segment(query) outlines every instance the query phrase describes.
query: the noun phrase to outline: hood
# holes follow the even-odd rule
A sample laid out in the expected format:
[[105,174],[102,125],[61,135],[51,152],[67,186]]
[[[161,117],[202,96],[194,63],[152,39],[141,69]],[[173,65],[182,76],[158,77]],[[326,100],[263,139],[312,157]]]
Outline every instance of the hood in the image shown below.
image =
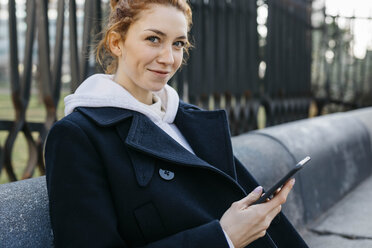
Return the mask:
[[103,74],[94,74],[85,80],[76,90],[74,94],[69,95],[64,98],[65,106],[65,115],[70,114],[76,107],[113,107],[122,108],[139,112],[147,116],[155,123],[162,122],[173,123],[178,109],[179,101],[179,97],[176,91],[171,86],[167,85],[161,90],[157,92],[153,92],[161,101],[161,106],[165,111],[165,115],[161,116],[147,105],[139,101],[135,98],[123,87],[113,81],[113,75]]

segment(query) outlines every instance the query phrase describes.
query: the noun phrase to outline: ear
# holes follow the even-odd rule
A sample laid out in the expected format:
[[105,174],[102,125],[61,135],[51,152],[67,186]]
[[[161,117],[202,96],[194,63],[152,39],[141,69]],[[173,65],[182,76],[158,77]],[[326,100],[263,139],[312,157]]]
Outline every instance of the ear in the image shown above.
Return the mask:
[[122,42],[122,38],[120,34],[114,31],[111,31],[109,34],[108,41],[110,50],[112,54],[118,57],[120,57],[121,56],[123,52],[122,49],[123,49]]

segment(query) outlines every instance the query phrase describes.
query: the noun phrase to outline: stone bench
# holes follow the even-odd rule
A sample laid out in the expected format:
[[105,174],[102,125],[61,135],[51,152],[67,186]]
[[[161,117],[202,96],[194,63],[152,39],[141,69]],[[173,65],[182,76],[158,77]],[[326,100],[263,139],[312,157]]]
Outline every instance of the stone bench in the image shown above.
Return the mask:
[[290,168],[307,155],[311,156],[311,160],[296,176],[296,185],[287,202],[283,207],[283,211],[298,229],[304,228],[333,206],[361,182],[372,175],[372,107],[343,113],[338,113],[315,118],[302,120],[247,133],[233,138],[233,145],[235,154],[264,187],[268,188]]
[[[293,165],[307,155],[311,155],[312,159],[296,177],[296,185],[283,208],[284,212],[300,231],[306,228],[323,213],[328,210],[359,183],[372,174],[372,149],[371,145],[372,135],[372,107],[345,113],[333,114],[316,118],[303,120],[247,133],[233,138],[234,153],[265,188],[269,187]],[[45,177],[41,177],[0,185],[0,247],[52,247],[53,238],[50,225]]]
[[0,185],[0,247],[15,247],[19,248],[52,247],[53,239],[49,216],[49,210],[47,193],[45,176],[11,183]]

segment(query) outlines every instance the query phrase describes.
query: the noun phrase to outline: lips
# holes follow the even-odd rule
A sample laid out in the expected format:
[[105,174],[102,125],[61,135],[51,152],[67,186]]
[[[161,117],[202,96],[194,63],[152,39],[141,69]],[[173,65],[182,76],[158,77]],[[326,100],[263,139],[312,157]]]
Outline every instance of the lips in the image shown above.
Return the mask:
[[149,71],[159,74],[166,75],[170,73],[169,71],[159,70],[148,69]]

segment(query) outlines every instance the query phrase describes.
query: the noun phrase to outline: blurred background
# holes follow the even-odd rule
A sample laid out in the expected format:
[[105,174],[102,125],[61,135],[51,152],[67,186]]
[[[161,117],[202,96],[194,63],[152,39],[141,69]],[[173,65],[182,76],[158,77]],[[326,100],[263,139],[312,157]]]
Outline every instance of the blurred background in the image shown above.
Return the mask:
[[[372,1],[366,0],[190,0],[193,10],[193,26],[190,38],[194,45],[187,64],[170,82],[184,100],[207,109],[223,108],[228,112],[232,136],[253,130],[305,118],[364,107],[372,105]],[[95,61],[93,51],[109,11],[109,0],[49,0],[22,0],[12,1],[0,0],[0,183],[42,175],[44,171],[42,151],[48,131],[55,121],[63,117],[63,98],[75,90],[82,81],[91,74],[102,71]]]

